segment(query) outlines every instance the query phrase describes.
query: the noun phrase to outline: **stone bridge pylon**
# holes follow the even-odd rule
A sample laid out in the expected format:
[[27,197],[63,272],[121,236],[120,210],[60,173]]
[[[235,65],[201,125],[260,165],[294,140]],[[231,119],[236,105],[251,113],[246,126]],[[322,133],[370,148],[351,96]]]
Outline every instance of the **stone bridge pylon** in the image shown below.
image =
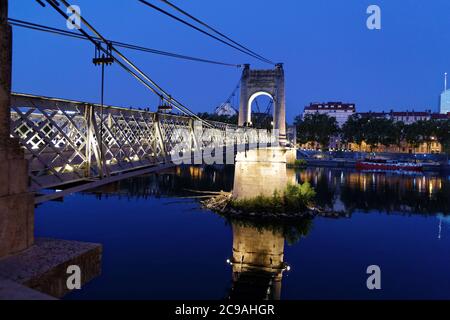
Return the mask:
[[283,65],[278,63],[273,70],[251,70],[250,65],[246,64],[244,68],[241,80],[239,119],[238,126],[250,126],[252,122],[251,117],[252,110],[251,109],[252,104],[257,97],[263,95],[270,97],[273,101],[274,108],[273,109],[273,130],[279,130],[280,145],[284,145],[286,142],[286,121],[285,98],[285,81]]

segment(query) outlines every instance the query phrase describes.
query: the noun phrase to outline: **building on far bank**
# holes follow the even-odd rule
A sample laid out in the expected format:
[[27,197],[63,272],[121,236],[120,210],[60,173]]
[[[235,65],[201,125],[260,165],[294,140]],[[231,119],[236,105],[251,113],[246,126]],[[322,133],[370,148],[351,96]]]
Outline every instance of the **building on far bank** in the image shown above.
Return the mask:
[[[303,117],[304,119],[307,115],[314,114],[325,114],[336,119],[338,126],[341,128],[350,117],[356,113],[356,108],[355,104],[351,103],[335,102],[328,102],[326,103],[312,103],[304,108]],[[333,150],[340,150],[343,146],[341,140],[339,136],[335,136],[330,139],[330,143],[329,148]],[[309,143],[300,147],[308,149],[318,149],[321,147],[316,143]]]
[[437,113],[435,113],[431,114],[431,119],[434,120],[450,120],[450,112],[449,112],[445,114]]
[[[379,118],[390,119],[396,122],[402,122],[407,125],[420,121],[437,120],[446,120],[450,119],[450,113],[444,114],[434,113],[430,110],[416,112],[418,111],[399,111],[399,112],[391,110],[390,112],[372,112],[358,113],[357,115],[360,117]],[[401,142],[400,146],[394,145],[386,147],[381,145],[371,151],[376,152],[385,152],[408,153],[439,153],[442,151],[442,147],[438,141],[435,140],[428,144],[424,143],[417,147],[414,147],[405,142]],[[363,142],[361,145],[351,144],[347,148],[354,151],[370,152],[370,147]]]
[[441,113],[434,113],[430,110],[424,111],[401,111],[397,112],[392,110],[389,112],[368,112],[356,113],[359,117],[363,117],[385,119],[390,119],[396,122],[402,122],[408,125],[419,121],[438,120],[446,120],[450,119],[450,112],[445,114]]
[[367,112],[361,112],[356,114],[361,118],[377,118],[382,119],[387,117],[385,112],[374,112],[371,111]]
[[445,73],[445,77],[444,90],[441,95],[440,98],[440,112],[441,114],[445,114],[450,113],[450,89],[447,89],[447,73]]
[[356,113],[360,117],[364,117],[384,119],[390,119],[396,122],[402,122],[405,124],[411,124],[421,120],[424,121],[432,119],[433,114],[431,110],[418,112],[414,111],[395,111],[391,110],[390,112],[368,112]]
[[431,110],[429,111],[420,112],[412,111],[407,111],[397,112],[391,111],[388,115],[388,119],[390,119],[394,121],[395,122],[402,122],[407,125],[410,124],[414,123],[418,121],[426,121],[431,119],[431,114],[432,116]]
[[371,147],[364,142],[360,145],[355,144],[351,143],[347,146],[348,150],[359,152],[369,152],[384,153],[382,152],[391,153],[399,153],[420,154],[424,154],[442,153],[442,147],[440,143],[435,140],[428,144],[427,143],[423,143],[416,147],[412,146],[405,141],[401,141],[400,145],[394,145],[388,146],[380,145],[375,148],[371,149]]
[[327,114],[328,116],[336,118],[337,123],[341,128],[348,119],[349,117],[356,113],[356,109],[355,104],[338,102],[329,102],[327,103],[312,103],[304,108],[303,117],[309,114],[317,114],[315,113],[323,114]]
[[[309,114],[320,113],[336,118],[341,128],[352,114],[362,118],[368,118],[389,119],[395,122],[402,122],[407,125],[420,121],[437,120],[450,120],[450,105],[448,113],[434,113],[430,110],[422,111],[396,111],[392,110],[388,112],[364,112],[356,113],[355,105],[351,104],[335,103],[331,102],[326,104],[312,103],[304,109],[303,117]],[[374,152],[388,152],[411,153],[438,153],[442,152],[442,147],[438,141],[435,140],[427,144],[425,143],[414,148],[404,141],[398,146],[394,145],[389,147],[381,146],[371,150]],[[360,151],[367,152],[371,151],[369,146],[363,142],[361,145],[351,144],[346,144],[342,142],[340,136],[331,137],[328,147],[331,150],[339,150]],[[320,149],[319,144],[311,142],[298,147],[303,149],[314,150]]]

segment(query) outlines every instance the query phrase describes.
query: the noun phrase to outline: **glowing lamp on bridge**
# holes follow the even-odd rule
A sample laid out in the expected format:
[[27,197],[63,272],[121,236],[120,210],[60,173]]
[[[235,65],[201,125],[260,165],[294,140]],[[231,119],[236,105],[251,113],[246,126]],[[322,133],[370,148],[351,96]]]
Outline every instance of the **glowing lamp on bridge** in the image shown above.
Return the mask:
[[[165,102],[165,100],[163,96],[160,96],[160,105],[158,107],[158,112],[161,113],[170,113],[173,109],[173,108],[170,102]],[[172,99],[170,98],[169,100],[171,101]]]
[[158,112],[161,113],[168,113],[172,111],[173,110],[172,106],[168,105],[161,105],[159,106],[158,107]]

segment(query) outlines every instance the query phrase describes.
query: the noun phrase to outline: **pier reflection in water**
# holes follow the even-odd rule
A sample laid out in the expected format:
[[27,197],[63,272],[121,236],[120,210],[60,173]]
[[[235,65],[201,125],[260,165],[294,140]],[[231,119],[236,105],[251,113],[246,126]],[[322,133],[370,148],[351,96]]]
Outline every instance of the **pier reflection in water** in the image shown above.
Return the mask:
[[[298,234],[304,234],[309,221],[305,219],[306,225],[301,221],[287,227],[278,220],[263,223],[256,218],[250,221],[234,220],[231,223],[233,231],[233,244],[232,259],[228,261],[232,267],[233,277],[233,283],[229,298],[240,300],[244,299],[277,300],[281,299],[281,292],[283,272],[288,271],[290,267],[284,262],[284,251],[286,230],[290,230],[301,225],[301,230]],[[271,149],[254,150],[238,153],[236,157],[233,191],[233,198],[238,199],[254,198],[260,195],[271,197],[275,192],[282,194],[288,184],[297,184],[295,171],[286,168],[286,149],[280,148],[269,148]]]
[[289,272],[290,267],[284,260],[284,256],[285,242],[292,245],[298,242],[300,238],[307,235],[312,224],[312,219],[305,218],[294,223],[286,224],[273,222],[259,222],[256,220],[249,220],[235,219],[230,221],[232,226],[233,232],[232,259],[227,261],[232,267],[233,277],[233,283],[230,291],[229,298],[239,300],[251,299],[268,300],[279,300],[281,296],[282,280],[283,272]]
[[[450,298],[449,225],[447,215],[450,211],[450,181],[447,176],[425,175],[412,176],[381,173],[364,173],[349,170],[314,168],[298,171],[286,170],[287,180],[300,182],[309,181],[316,190],[317,205],[349,212],[349,218],[339,219],[318,218],[301,221],[296,224],[277,224],[258,221],[228,220],[210,212],[200,209],[198,203],[185,197],[194,195],[190,190],[232,191],[234,180],[234,167],[230,166],[212,167],[180,167],[163,172],[122,181],[82,194],[67,197],[63,203],[49,203],[37,208],[37,232],[39,236],[68,238],[102,243],[104,247],[104,273],[84,289],[69,295],[69,299],[85,298],[214,299],[229,298],[233,299],[362,298]],[[365,288],[365,268],[374,262],[383,265],[383,291],[375,295]],[[414,286],[407,286],[415,279]],[[231,265],[224,263],[228,258]]]
[[256,299],[260,300],[267,299],[273,300],[280,299],[281,293],[281,283],[283,271],[287,268],[284,263],[284,238],[282,233],[278,230],[274,231],[263,228],[259,229],[251,224],[246,225],[240,221],[232,222],[233,236],[233,256],[231,261],[233,276],[233,285],[230,294],[230,299]]

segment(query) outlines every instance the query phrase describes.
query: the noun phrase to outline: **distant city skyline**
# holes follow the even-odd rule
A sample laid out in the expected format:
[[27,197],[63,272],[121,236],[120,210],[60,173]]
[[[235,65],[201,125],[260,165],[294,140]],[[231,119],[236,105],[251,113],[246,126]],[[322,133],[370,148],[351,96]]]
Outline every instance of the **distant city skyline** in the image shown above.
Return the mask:
[[[250,48],[277,62],[284,62],[286,77],[287,120],[290,124],[296,115],[300,114],[305,106],[314,101],[349,101],[356,104],[359,111],[428,110],[438,112],[443,73],[450,71],[450,32],[443,32],[450,29],[450,1],[438,0],[428,3],[418,0],[396,2],[384,0],[375,1],[381,9],[382,19],[381,30],[369,30],[366,26],[366,9],[373,1],[359,0],[320,0],[312,2],[286,1],[274,11],[274,2],[266,0],[212,2],[200,1],[186,3],[174,2]],[[92,65],[93,46],[88,42],[14,28],[13,91],[98,102],[100,87],[100,69]],[[213,41],[134,1],[110,0],[106,9],[103,1],[78,0],[75,4],[81,7],[83,15],[106,37],[139,45],[234,63],[251,63],[252,68],[272,68]],[[175,97],[182,101],[196,112],[213,112],[216,107],[224,102],[240,77],[241,69],[181,61],[169,58],[124,50],[128,56],[147,72]],[[115,65],[106,70],[106,104],[156,108],[159,99]],[[65,21],[51,10],[41,7],[34,1],[11,1],[10,6],[10,17],[65,29]]]

